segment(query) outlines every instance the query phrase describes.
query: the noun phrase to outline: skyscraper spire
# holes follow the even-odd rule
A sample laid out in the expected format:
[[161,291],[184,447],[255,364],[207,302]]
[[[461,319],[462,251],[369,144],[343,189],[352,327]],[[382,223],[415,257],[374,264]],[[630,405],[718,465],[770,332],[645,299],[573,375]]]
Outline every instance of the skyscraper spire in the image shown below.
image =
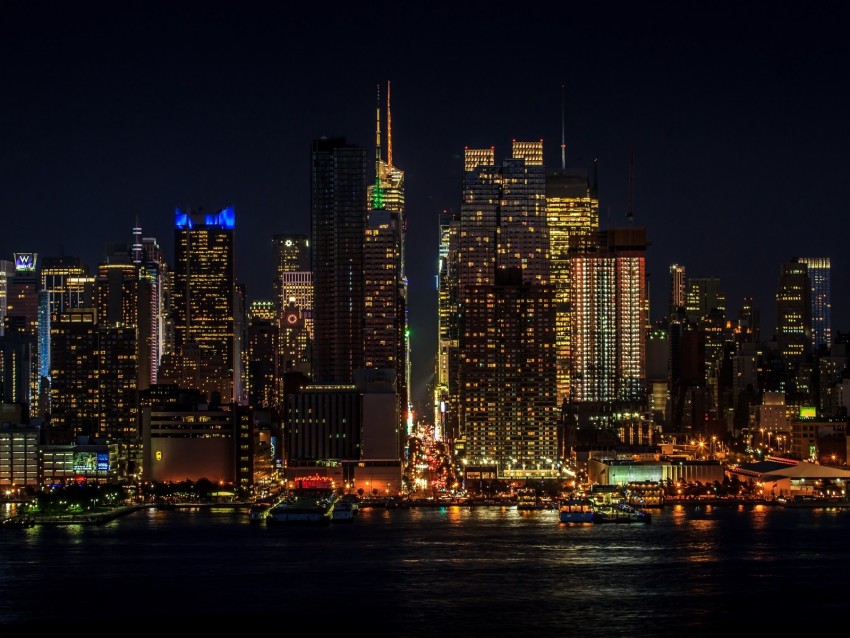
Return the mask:
[[561,167],[562,171],[565,170],[565,118],[564,95],[564,87],[563,83],[561,87],[562,99],[561,112],[562,118],[561,145]]
[[381,140],[380,117],[380,86],[378,83],[377,88],[376,121],[376,138],[375,161],[375,185],[373,195],[373,200],[372,204],[374,209],[379,209],[383,208],[383,197],[381,181]]
[[392,168],[392,153],[391,130],[391,122],[390,99],[390,82],[388,79],[387,84],[387,165],[390,172]]

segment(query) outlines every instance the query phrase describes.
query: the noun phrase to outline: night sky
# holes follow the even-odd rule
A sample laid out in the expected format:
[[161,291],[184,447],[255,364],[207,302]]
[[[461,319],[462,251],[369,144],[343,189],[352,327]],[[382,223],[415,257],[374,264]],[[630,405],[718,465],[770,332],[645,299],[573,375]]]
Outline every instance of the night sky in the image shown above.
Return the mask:
[[727,317],[735,318],[745,295],[753,296],[762,316],[763,339],[775,331],[774,296],[782,263],[796,256],[832,258],[833,330],[850,330],[850,263],[846,255],[850,162],[850,12],[837,2],[786,3],[746,2],[427,3],[336,3],[46,2],[0,0],[0,258],[11,259],[13,252],[38,252],[41,256],[80,255],[94,270],[108,241],[128,241],[137,215],[145,236],[156,236],[173,264],[173,209],[236,207],[236,272],[251,299],[271,298],[273,234],[309,232],[310,141],[321,136],[342,136],[374,153],[377,86],[391,82],[393,162],[406,173],[414,399],[418,399],[431,375],[436,338],[436,275],[439,211],[460,208],[463,147],[495,147],[497,162],[511,154],[511,140],[543,140],[547,168],[560,169],[562,120],[565,124],[567,164],[599,167],[600,226],[625,226],[629,203],[629,157],[634,153],[633,225],[646,227],[653,319],[666,313],[669,264],[683,263],[689,276],[719,276],[727,297]]

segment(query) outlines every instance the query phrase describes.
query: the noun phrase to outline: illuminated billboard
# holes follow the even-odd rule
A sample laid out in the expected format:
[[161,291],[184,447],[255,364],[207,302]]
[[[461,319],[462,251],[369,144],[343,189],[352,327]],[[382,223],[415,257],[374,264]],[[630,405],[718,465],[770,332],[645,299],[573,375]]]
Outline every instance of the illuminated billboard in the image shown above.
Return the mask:
[[19,272],[30,272],[35,271],[36,266],[37,254],[35,253],[14,253],[15,270]]
[[73,471],[80,473],[90,473],[105,472],[109,470],[109,457],[107,451],[75,451],[73,458]]

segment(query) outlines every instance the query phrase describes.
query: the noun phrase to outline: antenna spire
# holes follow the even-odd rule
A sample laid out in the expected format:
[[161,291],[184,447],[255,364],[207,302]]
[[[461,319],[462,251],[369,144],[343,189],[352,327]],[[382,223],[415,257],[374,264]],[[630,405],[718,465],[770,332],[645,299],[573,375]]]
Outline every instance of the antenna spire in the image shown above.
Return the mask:
[[563,172],[565,169],[565,109],[564,86],[562,83],[561,88],[561,114],[562,118],[561,143],[561,168]]
[[392,153],[391,130],[391,122],[390,99],[390,82],[388,79],[387,84],[387,164],[389,169],[392,170]]
[[373,208],[378,209],[383,208],[383,197],[381,185],[381,139],[380,116],[380,86],[378,83],[377,88],[376,121],[376,139],[375,162],[375,183],[372,200]]

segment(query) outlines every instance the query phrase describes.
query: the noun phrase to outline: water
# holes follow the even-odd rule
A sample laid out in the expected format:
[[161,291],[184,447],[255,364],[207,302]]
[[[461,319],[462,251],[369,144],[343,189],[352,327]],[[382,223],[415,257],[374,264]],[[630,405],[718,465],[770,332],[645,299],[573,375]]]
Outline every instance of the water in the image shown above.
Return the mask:
[[0,531],[0,637],[30,635],[33,629],[48,628],[94,636],[143,631],[223,634],[255,629],[276,637],[294,633],[323,636],[341,632],[385,636],[702,636],[835,625],[846,617],[850,560],[850,511],[730,505],[702,508],[671,506],[655,511],[651,524],[561,525],[555,510],[522,512],[504,507],[462,507],[362,510],[355,522],[317,528],[249,523],[247,510],[208,508],[139,511],[100,526],[39,527]]

